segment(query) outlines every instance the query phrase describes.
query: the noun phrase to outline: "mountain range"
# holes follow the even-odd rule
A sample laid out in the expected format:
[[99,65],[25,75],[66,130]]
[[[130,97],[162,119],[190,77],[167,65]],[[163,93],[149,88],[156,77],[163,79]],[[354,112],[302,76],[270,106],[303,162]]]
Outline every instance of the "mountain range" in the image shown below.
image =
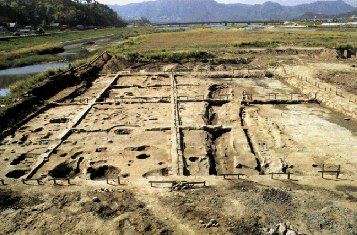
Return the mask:
[[142,17],[146,17],[153,22],[194,22],[217,21],[262,21],[283,20],[294,19],[308,12],[312,13],[328,15],[335,15],[347,13],[357,9],[341,0],[331,1],[319,1],[312,3],[293,6],[284,6],[278,3],[269,1],[262,4],[257,4],[251,5],[238,3],[232,4],[228,4],[218,3],[214,0],[158,0],[139,3],[135,3],[121,6],[117,5],[109,6],[125,19],[137,19]]
[[[318,1],[316,0],[271,0],[271,1],[280,3],[282,5],[289,6],[293,6],[303,4],[312,3]],[[252,4],[250,5],[257,4],[261,4],[267,1],[268,0],[220,0],[222,1],[218,0],[216,1],[220,2],[224,1],[226,3],[238,3],[236,2],[247,4]],[[357,3],[356,0],[342,0],[345,2],[353,6],[356,6]],[[327,1],[332,1],[330,0],[324,0]],[[125,4],[120,4],[123,5]]]

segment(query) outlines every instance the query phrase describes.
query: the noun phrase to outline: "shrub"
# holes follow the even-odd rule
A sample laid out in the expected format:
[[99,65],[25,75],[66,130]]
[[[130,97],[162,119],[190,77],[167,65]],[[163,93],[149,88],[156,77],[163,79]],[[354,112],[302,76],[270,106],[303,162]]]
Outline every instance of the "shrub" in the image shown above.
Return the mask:
[[273,73],[269,71],[265,71],[265,77],[271,78],[275,76],[274,75]]
[[279,64],[277,61],[273,60],[269,61],[268,61],[267,65],[272,67],[276,67],[280,65]]
[[10,84],[10,89],[12,96],[20,95],[27,92],[28,91],[36,86],[37,86],[44,81],[48,79],[49,76],[52,76],[56,74],[56,71],[54,70],[48,70],[46,71],[30,77],[26,79],[17,81],[11,85]]
[[344,43],[339,43],[341,44],[338,44],[334,47],[337,49],[344,50],[353,48],[353,45],[352,45],[348,43],[342,44]]
[[274,48],[278,46],[279,42],[280,41],[252,41],[250,42],[243,42],[237,43],[233,45],[234,47],[247,48],[255,48],[253,47],[260,48]]

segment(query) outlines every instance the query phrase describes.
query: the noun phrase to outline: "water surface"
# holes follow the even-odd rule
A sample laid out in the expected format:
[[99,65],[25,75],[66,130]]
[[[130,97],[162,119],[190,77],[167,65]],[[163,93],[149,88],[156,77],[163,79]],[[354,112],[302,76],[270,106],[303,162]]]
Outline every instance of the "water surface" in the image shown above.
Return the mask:
[[8,94],[10,91],[9,89],[4,89],[6,88],[2,89],[4,88],[0,88],[0,96],[4,96]]
[[16,68],[12,68],[3,70],[0,70],[0,76],[3,75],[17,75],[30,74],[39,73],[47,70],[51,68],[52,69],[62,68],[68,66],[68,63],[48,63],[44,64],[39,64],[21,67]]
[[10,92],[9,88],[11,84],[15,83],[17,81],[27,79],[28,77],[47,70],[52,69],[63,68],[68,66],[68,63],[48,63],[44,64],[39,64],[21,67],[2,70],[0,70],[0,96],[4,96],[8,94]]

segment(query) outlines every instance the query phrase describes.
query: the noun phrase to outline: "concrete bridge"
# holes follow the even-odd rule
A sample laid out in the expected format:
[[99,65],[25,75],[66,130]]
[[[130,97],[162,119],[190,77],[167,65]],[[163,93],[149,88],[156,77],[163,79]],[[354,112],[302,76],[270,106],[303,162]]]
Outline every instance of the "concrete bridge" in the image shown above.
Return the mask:
[[174,25],[199,25],[216,24],[220,24],[226,26],[229,24],[245,24],[249,25],[254,24],[279,24],[279,25],[284,23],[284,21],[203,21],[199,22],[164,22],[152,23],[153,26],[157,26]]

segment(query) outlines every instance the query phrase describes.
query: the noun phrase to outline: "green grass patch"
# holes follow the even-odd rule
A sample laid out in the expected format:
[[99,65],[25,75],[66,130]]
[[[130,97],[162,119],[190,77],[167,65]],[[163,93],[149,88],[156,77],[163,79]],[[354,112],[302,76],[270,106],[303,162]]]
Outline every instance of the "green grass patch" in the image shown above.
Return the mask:
[[267,62],[267,65],[271,67],[275,67],[279,66],[279,63],[275,60],[271,60]]
[[33,75],[29,75],[28,74],[24,75],[0,75],[0,88],[7,88],[12,84],[13,84],[18,81],[26,79]]
[[354,47],[354,45],[350,43],[337,43],[335,46],[336,49],[340,49],[342,50],[349,49]]
[[17,97],[28,91],[34,87],[47,80],[49,76],[52,76],[61,71],[60,69],[56,70],[48,70],[44,72],[34,75],[30,76],[25,79],[19,80],[9,86],[11,92],[10,95],[14,97]]

